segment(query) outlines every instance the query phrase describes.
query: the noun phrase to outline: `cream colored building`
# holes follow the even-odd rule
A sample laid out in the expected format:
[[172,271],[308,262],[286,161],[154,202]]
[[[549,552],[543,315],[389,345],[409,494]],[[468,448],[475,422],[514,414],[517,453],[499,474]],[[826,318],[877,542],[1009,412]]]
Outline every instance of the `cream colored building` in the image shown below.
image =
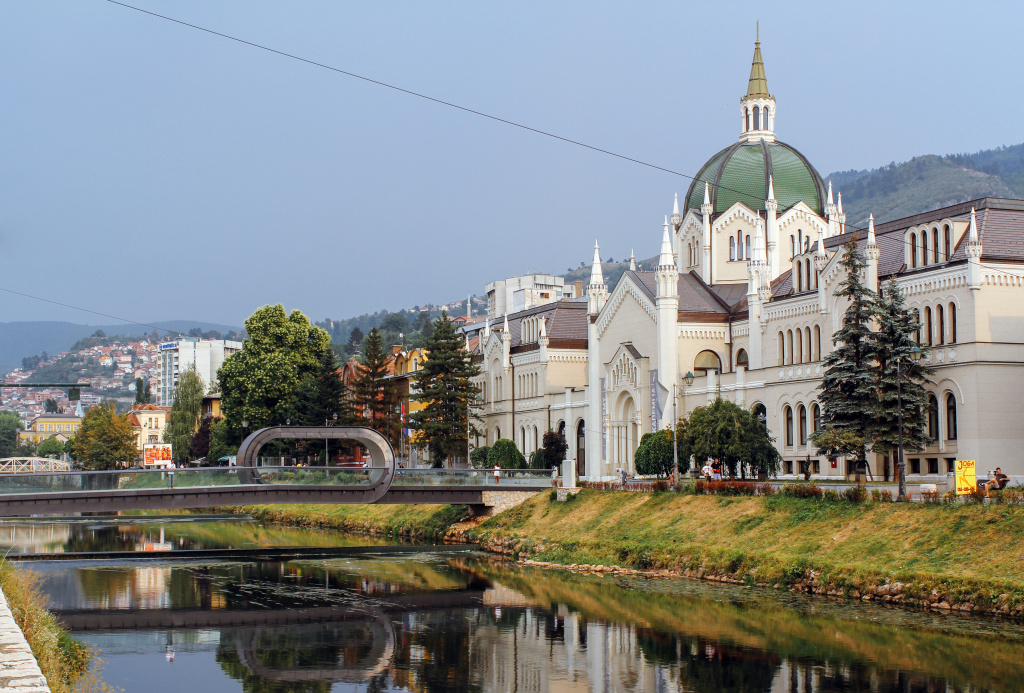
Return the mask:
[[[895,277],[911,308],[920,311],[926,360],[936,370],[927,417],[933,444],[923,451],[906,453],[910,480],[943,479],[957,459],[975,459],[983,471],[999,465],[1010,475],[1024,475],[1024,429],[1017,423],[1016,389],[1024,383],[1024,222],[1024,201],[985,198],[861,229],[847,228],[841,200],[800,152],[775,138],[776,100],[768,91],[758,42],[745,95],[740,101],[740,139],[711,157],[662,225],[659,262],[655,271],[628,270],[612,289],[605,284],[597,246],[586,298],[560,302],[506,315],[479,330],[483,396],[479,410],[487,434],[478,444],[492,444],[497,437],[513,438],[525,454],[538,447],[546,429],[564,431],[580,477],[608,479],[619,466],[633,472],[633,456],[641,436],[720,396],[755,410],[765,421],[783,457],[783,476],[797,475],[806,464],[816,477],[848,476],[846,461],[821,459],[807,440],[821,419],[817,390],[845,305],[837,296],[842,246],[855,237],[868,260],[867,283],[874,288]],[[868,460],[874,478],[893,478],[894,463],[874,455]],[[690,386],[683,380],[688,371],[696,376]]]

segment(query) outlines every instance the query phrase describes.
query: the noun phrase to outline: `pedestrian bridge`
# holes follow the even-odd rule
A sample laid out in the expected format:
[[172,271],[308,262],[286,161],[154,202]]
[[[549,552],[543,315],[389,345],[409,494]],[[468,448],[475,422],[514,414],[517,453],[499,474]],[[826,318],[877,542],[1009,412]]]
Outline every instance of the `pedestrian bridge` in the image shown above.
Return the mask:
[[[0,475],[0,516],[52,513],[101,512],[128,510],[163,510],[263,504],[352,504],[356,503],[502,505],[494,493],[536,492],[550,487],[550,474],[542,470],[504,470],[496,480],[490,470],[400,469],[388,440],[372,429],[356,427],[275,427],[258,430],[244,441],[238,452],[239,466],[214,468],[148,469],[14,473]],[[356,440],[370,450],[371,462],[369,467],[256,466],[258,452],[265,443],[275,439]]]
[[18,457],[14,458],[4,458],[0,459],[0,474],[23,473],[52,472],[70,471],[70,466],[69,462],[56,460],[50,458],[30,457]]

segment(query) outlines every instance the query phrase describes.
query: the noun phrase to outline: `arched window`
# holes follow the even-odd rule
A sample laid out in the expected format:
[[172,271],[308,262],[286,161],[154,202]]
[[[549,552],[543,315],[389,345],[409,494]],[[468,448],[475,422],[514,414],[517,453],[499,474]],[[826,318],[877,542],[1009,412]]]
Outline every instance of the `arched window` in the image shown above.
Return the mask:
[[794,351],[793,330],[787,330],[787,364],[792,365],[793,363]]
[[804,238],[802,233],[802,229],[798,229],[796,252],[799,254],[804,246]]
[[806,345],[806,358],[807,362],[813,362],[814,360],[812,352],[812,348],[811,331],[810,327],[804,327],[804,334]]
[[938,401],[934,394],[929,394],[928,399],[927,421],[928,431],[928,436],[933,440],[937,440],[939,435],[939,418]]
[[799,438],[799,445],[804,446],[807,444],[807,420],[805,408],[803,404],[799,405],[797,410]]
[[749,368],[749,358],[747,352],[742,348],[737,351],[735,363],[737,367],[741,366],[745,368]]
[[749,131],[751,123],[750,120],[750,114],[749,109],[745,107],[744,109],[745,131]]
[[785,444],[788,448],[793,446],[793,435],[794,431],[793,411],[788,405],[784,408],[785,424]]
[[948,306],[948,312],[949,330],[950,336],[949,340],[951,344],[956,343],[957,339],[956,310],[955,304],[951,302]]
[[811,408],[812,414],[812,431],[816,432],[820,429],[821,423],[821,411],[820,407],[817,403],[813,403]]
[[496,441],[500,439],[501,439],[501,432],[500,427],[496,427],[495,430],[495,439]]
[[816,324],[814,327],[814,334],[815,350],[816,360],[820,361],[822,360],[820,327]]
[[752,412],[755,418],[764,425],[767,426],[767,414],[766,407],[761,403],[756,403],[752,409]]
[[800,263],[797,263],[796,267],[794,268],[795,288],[796,293],[800,293],[802,290],[802,273],[800,270]]
[[810,237],[808,236],[804,238],[803,245],[803,252],[808,252],[810,246],[809,245]]
[[940,262],[939,249],[940,240],[939,237],[939,231],[936,227],[932,232],[932,263],[936,263]]
[[578,423],[576,429],[576,449],[577,475],[584,475],[586,472],[586,455],[585,420],[581,419]]
[[737,259],[743,260],[745,257],[743,253],[743,235],[741,231],[737,231],[737,241],[736,239],[737,247]]
[[519,450],[525,454],[528,451],[526,447],[526,432],[525,427],[521,427],[521,431]]
[[801,328],[796,328],[795,333],[795,343],[796,351],[794,361],[796,363],[804,363],[803,334]]
[[778,337],[778,365],[781,366],[785,365],[785,338],[783,332],[779,330]]
[[945,324],[943,307],[940,305],[935,307],[936,314],[937,330],[936,334],[937,338],[937,343],[941,345],[945,344]]
[[942,260],[948,262],[951,256],[951,229],[948,224],[944,226],[944,241],[943,246],[944,252]]
[[760,107],[755,105],[753,109],[753,129],[756,130],[762,129],[760,127]]
[[729,244],[729,259],[732,261],[736,260],[736,249],[735,238],[730,237]]
[[704,350],[698,354],[694,362],[694,371],[700,371],[706,373],[710,371],[722,372],[721,361],[715,352],[708,350]]
[[747,259],[751,259],[751,239],[749,233],[745,238],[745,256]]
[[921,326],[922,328],[920,311],[917,308],[913,309],[914,321],[918,326],[915,332],[915,340],[918,345],[922,344],[921,343]]
[[791,249],[791,259],[795,257],[796,253],[796,241],[795,236],[791,235],[790,239]]
[[947,393],[946,398],[947,437],[947,440],[957,440],[957,422],[956,401],[953,393]]
[[916,233],[911,233],[909,240],[909,264],[910,268],[917,268],[917,238]]
[[933,344],[933,333],[932,312],[930,307],[925,307],[925,318],[924,325],[925,333],[924,337],[927,345],[930,346]]
[[805,260],[806,280],[806,287],[808,290],[812,289],[811,280],[811,263],[809,258]]

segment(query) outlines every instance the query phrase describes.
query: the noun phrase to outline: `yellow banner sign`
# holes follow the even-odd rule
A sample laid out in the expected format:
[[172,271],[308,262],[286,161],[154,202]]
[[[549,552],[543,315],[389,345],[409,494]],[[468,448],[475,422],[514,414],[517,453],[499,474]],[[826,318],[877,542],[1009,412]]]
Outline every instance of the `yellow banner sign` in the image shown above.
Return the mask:
[[976,460],[957,460],[955,476],[956,484],[956,493],[960,495],[968,494],[977,491]]

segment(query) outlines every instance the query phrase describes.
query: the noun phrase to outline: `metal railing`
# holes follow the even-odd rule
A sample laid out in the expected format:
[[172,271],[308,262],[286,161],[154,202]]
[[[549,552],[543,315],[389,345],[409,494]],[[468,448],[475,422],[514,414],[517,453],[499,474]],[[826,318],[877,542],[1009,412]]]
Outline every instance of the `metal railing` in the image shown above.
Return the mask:
[[[17,473],[0,475],[0,495],[90,492],[120,492],[151,489],[221,489],[234,486],[272,485],[331,488],[336,489],[363,489],[375,486],[389,470],[384,467],[348,467],[262,466],[258,467],[226,467],[163,469],[134,469],[124,470]],[[484,486],[505,488],[546,486],[550,484],[550,473],[542,470],[502,470],[496,484],[492,470],[398,469],[392,486],[413,486],[461,487]]]
[[65,461],[56,460],[48,458],[28,457],[21,458],[8,458],[0,459],[0,474],[38,473],[53,472],[65,472],[70,471],[70,464]]

